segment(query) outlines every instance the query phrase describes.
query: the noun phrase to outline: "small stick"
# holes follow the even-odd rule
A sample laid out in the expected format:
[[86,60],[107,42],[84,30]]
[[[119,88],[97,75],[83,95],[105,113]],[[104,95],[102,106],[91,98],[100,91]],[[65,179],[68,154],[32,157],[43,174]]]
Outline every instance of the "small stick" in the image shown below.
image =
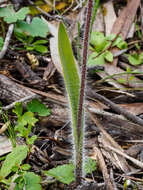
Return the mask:
[[95,92],[91,92],[95,98],[103,103],[119,114],[123,115],[123,116],[134,123],[138,124],[143,127],[143,120],[140,118],[136,116],[131,113],[120,107],[116,104],[111,101],[103,96]]
[[124,157],[132,162],[137,166],[143,169],[143,163],[140,161],[131,157],[119,150],[118,150],[115,148],[108,145],[106,145],[106,147],[120,155]]
[[2,49],[0,53],[0,58],[1,60],[4,56],[8,48],[11,37],[14,29],[14,24],[10,24],[8,28],[8,32],[7,32],[4,44]]
[[[106,138],[110,143],[111,145],[123,152],[123,150],[118,144],[118,142],[117,144],[115,140],[114,142],[114,139],[110,136],[111,135],[107,133],[104,129],[100,122],[99,122],[97,117],[90,112],[89,111],[87,107],[87,110],[90,117],[94,122]],[[120,156],[119,160],[120,159],[119,163],[120,162],[120,164],[119,164],[121,169],[126,172],[129,172],[130,170],[128,165],[125,159]]]
[[115,182],[113,174],[113,169],[111,167],[110,172],[110,178],[112,183],[114,187],[114,190],[118,190],[118,189]]
[[87,107],[87,110],[90,117],[92,120],[93,122],[94,120],[94,122],[100,130],[105,136],[108,140],[111,144],[112,143],[113,146],[121,150],[122,151],[123,151],[121,147],[117,144],[111,136],[105,131],[103,127],[98,120],[96,116],[91,113]]
[[36,94],[34,95],[27,96],[10,104],[8,106],[2,107],[1,106],[0,114],[1,114],[3,110],[8,110],[14,107],[16,103],[20,102],[24,102],[28,100],[36,97]]
[[102,172],[105,183],[109,190],[114,190],[114,188],[111,182],[110,177],[108,173],[106,165],[102,154],[100,150],[95,146],[94,148],[94,152],[98,153],[97,154],[99,165]]

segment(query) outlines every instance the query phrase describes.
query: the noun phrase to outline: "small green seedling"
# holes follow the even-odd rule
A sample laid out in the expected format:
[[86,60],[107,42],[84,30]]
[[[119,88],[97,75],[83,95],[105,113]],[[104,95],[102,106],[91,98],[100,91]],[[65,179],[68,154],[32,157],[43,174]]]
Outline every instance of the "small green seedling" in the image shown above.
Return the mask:
[[91,33],[90,44],[90,48],[93,53],[89,56],[88,61],[88,66],[103,65],[105,64],[105,61],[110,62],[114,61],[113,60],[113,54],[107,49],[109,48],[117,46],[118,48],[123,49],[127,48],[128,47],[126,42],[122,40],[120,36],[116,37],[116,35],[115,34],[111,34],[105,37],[103,33],[96,31],[95,31]]
[[50,115],[50,110],[43,104],[37,99],[33,99],[32,101],[27,103],[27,107],[28,111],[24,113],[23,114],[23,110],[22,103],[16,103],[15,107],[14,107],[13,111],[17,116],[18,117],[17,124],[15,127],[15,131],[19,132],[18,133],[17,135],[22,137],[25,138],[28,145],[32,145],[37,138],[36,134],[31,137],[29,137],[29,135],[33,126],[35,126],[35,125],[38,120],[34,115],[35,112],[38,113],[39,116],[46,116]]
[[[14,134],[18,136],[23,137],[26,141],[27,145],[22,145],[18,146],[17,147],[15,142],[12,152],[7,155],[4,161],[0,170],[0,182],[4,185],[6,189],[9,189],[10,185],[14,179],[15,186],[14,190],[22,190],[25,185],[26,190],[33,189],[40,190],[42,189],[40,184],[41,180],[40,176],[36,175],[35,173],[27,171],[30,169],[30,165],[26,164],[22,165],[22,161],[28,156],[31,150],[31,147],[34,142],[37,138],[36,134],[30,137],[30,135],[29,137],[32,127],[34,127],[36,123],[38,120],[34,115],[34,113],[36,113],[40,116],[47,116],[50,114],[50,110],[43,104],[37,99],[33,99],[33,100],[27,103],[27,109],[28,111],[23,113],[23,110],[22,103],[16,103],[14,108],[13,111],[17,116],[17,124],[14,129],[8,130],[8,135],[10,136]],[[3,113],[2,115],[5,122],[6,121],[10,126],[10,122]],[[8,178],[9,174],[11,174],[10,177],[9,176]]]
[[36,38],[32,36],[29,36],[23,32],[20,28],[15,27],[14,32],[15,37],[20,41],[21,41],[24,46],[25,47],[20,49],[24,49],[24,48],[28,51],[35,51],[39,53],[43,54],[48,52],[48,49],[46,45],[48,42],[49,41],[44,38],[36,40]]
[[[26,190],[33,189],[40,190],[42,189],[40,184],[41,180],[40,176],[39,176],[32,172],[28,172],[31,166],[28,164],[21,164],[23,160],[27,157],[28,151],[28,149],[26,145],[22,145],[15,147],[12,152],[8,154],[0,170],[0,182],[4,184],[5,184],[5,188],[9,189],[10,186],[12,182],[12,180],[15,184],[14,190],[22,190],[24,187],[25,185]],[[6,178],[10,173],[15,173],[8,179],[6,179]]]
[[13,6],[11,5],[9,5],[5,7],[1,7],[0,10],[0,17],[3,17],[4,21],[9,24],[12,23],[14,23],[18,21],[19,20],[24,20],[26,16],[29,12],[29,8],[28,7],[24,7],[19,10],[20,11],[15,12]]
[[[40,53],[43,54],[48,52],[48,50],[46,46],[48,42],[45,38],[47,38],[46,37],[49,32],[48,26],[46,22],[40,18],[38,17],[34,17],[31,23],[29,24],[26,22],[24,20],[29,12],[30,11],[28,7],[24,7],[19,10],[16,13],[13,7],[13,5],[8,5],[8,6],[0,8],[0,17],[2,17],[5,22],[9,24],[12,23],[14,23],[14,31],[15,37],[23,43],[24,47],[27,51],[35,51]],[[3,40],[1,37],[0,39],[0,51],[2,48],[3,44]],[[35,39],[35,37],[38,37],[43,38],[45,39]]]
[[19,10],[16,13],[12,5],[7,5],[9,6],[0,8],[0,17],[2,17],[6,23],[10,24],[11,23],[15,23],[15,26],[16,28],[21,30],[28,35],[34,37],[41,37],[45,38],[47,35],[49,31],[47,23],[45,21],[38,17],[34,17],[31,23],[29,24],[26,22],[24,20],[26,16],[29,12],[30,11],[28,7],[24,7]]
[[[74,172],[75,168],[74,164],[70,163],[71,164],[65,164],[49,170],[47,171],[43,171],[44,174],[48,176],[54,177],[57,180],[65,184],[69,184],[74,181],[75,181],[75,177]],[[91,174],[92,172],[96,170],[96,162],[90,158],[88,156],[85,160],[84,166],[83,169],[85,175],[87,174]]]
[[30,112],[31,111],[25,112],[23,115],[23,108],[21,103],[16,103],[15,108],[14,107],[13,111],[17,116],[18,117],[17,124],[15,127],[15,131],[19,132],[18,133],[17,135],[22,137],[26,139],[28,145],[29,144],[33,144],[33,141],[36,140],[37,137],[35,135],[31,137],[29,137],[29,135],[33,126],[35,126],[35,124],[38,120],[39,119],[35,118],[34,113]]

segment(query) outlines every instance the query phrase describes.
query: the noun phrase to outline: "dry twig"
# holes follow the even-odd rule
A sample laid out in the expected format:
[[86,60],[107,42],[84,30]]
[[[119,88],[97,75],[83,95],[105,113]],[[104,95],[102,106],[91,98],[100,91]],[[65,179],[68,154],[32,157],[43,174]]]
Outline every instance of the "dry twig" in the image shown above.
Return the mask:
[[[25,96],[27,97],[21,98],[21,99],[16,101],[12,103],[7,106],[1,108],[0,113],[1,114],[3,110],[8,110],[14,107],[16,103],[20,102],[24,102],[31,99],[36,97],[38,95],[34,94],[36,95]],[[2,111],[1,112],[1,110],[2,110]]]
[[14,24],[10,24],[8,28],[8,30],[5,40],[3,47],[0,53],[0,58],[1,60],[4,56],[8,48],[11,37],[14,29]]
[[99,165],[103,175],[104,180],[106,185],[109,190],[114,190],[114,188],[111,182],[110,177],[108,173],[106,165],[104,159],[100,150],[96,147],[94,147],[94,152],[98,153],[97,154]]
[[[103,134],[107,140],[107,142],[109,142],[108,144],[112,146],[113,146],[118,149],[122,152],[123,152],[123,149],[117,144],[119,143],[116,143],[112,137],[105,131],[103,127],[98,120],[98,118],[89,111],[87,107],[87,110],[90,117],[94,122]],[[123,171],[128,172],[130,171],[130,169],[125,159],[121,157],[118,158],[115,154],[114,156],[118,162],[120,167]]]
[[132,114],[124,109],[120,107],[116,104],[111,101],[103,96],[95,92],[91,92],[95,98],[103,103],[119,114],[123,115],[125,117],[129,120],[133,122],[134,123],[141,125],[143,128],[143,120],[140,118]]
[[138,160],[131,157],[119,150],[115,148],[108,145],[106,147],[120,155],[121,155],[129,160],[139,167],[142,168],[143,168],[143,163]]

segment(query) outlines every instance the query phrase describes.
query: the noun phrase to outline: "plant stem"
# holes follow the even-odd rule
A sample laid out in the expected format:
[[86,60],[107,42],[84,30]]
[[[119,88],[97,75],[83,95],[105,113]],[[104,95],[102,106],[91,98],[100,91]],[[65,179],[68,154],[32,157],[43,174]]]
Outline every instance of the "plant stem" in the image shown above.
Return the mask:
[[93,0],[88,0],[87,14],[86,18],[85,29],[83,47],[83,53],[82,66],[81,81],[80,92],[79,103],[78,114],[77,129],[78,143],[76,149],[76,167],[75,171],[76,183],[79,184],[81,183],[81,178],[83,174],[82,170],[83,160],[83,133],[84,127],[83,118],[84,108],[83,110],[84,100],[85,89],[86,79],[87,61],[89,40],[90,29],[90,25],[92,17],[93,4]]

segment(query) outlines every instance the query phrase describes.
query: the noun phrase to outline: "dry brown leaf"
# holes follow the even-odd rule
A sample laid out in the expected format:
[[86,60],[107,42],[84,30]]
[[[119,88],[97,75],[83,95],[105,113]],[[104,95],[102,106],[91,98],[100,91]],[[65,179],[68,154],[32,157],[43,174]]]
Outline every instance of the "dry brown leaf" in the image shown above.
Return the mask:
[[138,115],[142,113],[143,113],[143,103],[141,102],[142,103],[137,103],[123,104],[119,104],[119,105],[133,114]]
[[49,23],[51,22],[46,21],[48,25],[48,27],[50,31],[50,33],[54,36],[50,38],[50,50],[51,56],[53,63],[58,71],[63,75],[62,67],[61,67],[59,54],[58,51],[58,28],[57,23],[53,24]]

